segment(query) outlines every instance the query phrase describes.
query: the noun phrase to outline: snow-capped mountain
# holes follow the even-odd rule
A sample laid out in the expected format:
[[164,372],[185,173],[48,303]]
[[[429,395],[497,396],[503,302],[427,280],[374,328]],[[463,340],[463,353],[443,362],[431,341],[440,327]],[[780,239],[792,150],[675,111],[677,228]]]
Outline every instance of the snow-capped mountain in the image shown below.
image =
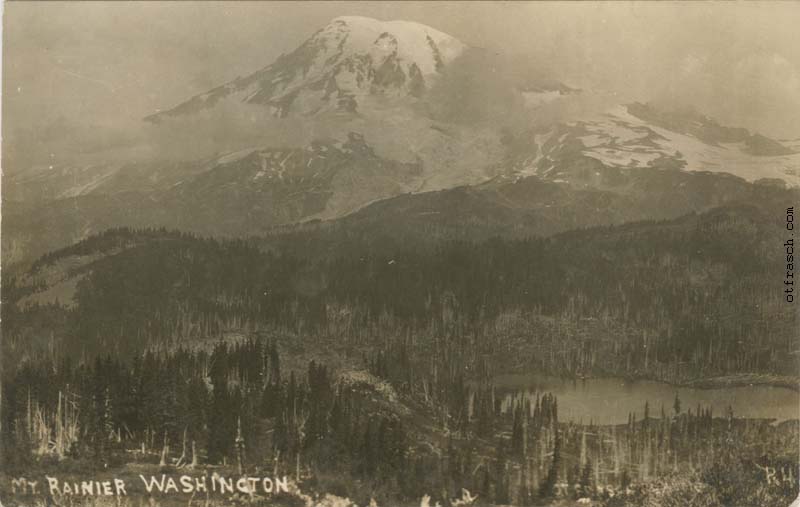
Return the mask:
[[422,24],[405,21],[383,21],[359,16],[342,16],[334,19],[291,53],[283,55],[270,65],[244,78],[240,78],[197,96],[173,108],[147,117],[148,121],[159,122],[170,116],[180,116],[212,107],[224,99],[266,106],[277,116],[286,116],[292,113],[313,114],[329,110],[356,112],[363,101],[375,96],[392,97],[419,96],[427,89],[447,65],[460,55],[466,46],[455,38]]
[[[575,209],[590,202],[598,224],[671,217],[739,200],[759,201],[766,192],[796,192],[800,185],[800,144],[796,141],[779,142],[741,128],[726,127],[697,112],[668,110],[644,104],[617,106],[603,114],[587,113],[567,122],[535,122],[538,117],[589,97],[591,90],[580,91],[548,78],[518,82],[503,81],[501,97],[523,111],[512,129],[491,115],[472,114],[469,121],[435,114],[436,102],[450,100],[456,110],[484,100],[483,91],[493,89],[497,75],[478,71],[492,64],[493,52],[473,51],[453,37],[418,23],[351,17],[336,18],[292,52],[250,76],[235,80],[147,119],[160,125],[144,125],[157,133],[185,130],[202,142],[203,123],[213,120],[199,113],[225,103],[275,114],[269,124],[299,135],[286,145],[252,136],[221,153],[190,154],[168,160],[149,159],[123,163],[86,163],[57,159],[45,166],[16,171],[4,180],[4,225],[11,233],[3,236],[4,258],[22,261],[114,226],[162,226],[212,235],[246,236],[268,232],[272,227],[319,219],[336,220],[362,210],[385,210],[385,216],[395,216],[420,205],[422,217],[447,217],[447,224],[486,224],[486,231],[510,229],[516,234],[548,234],[580,225],[579,221],[560,217],[567,202]],[[473,95],[452,93],[463,82]],[[478,72],[482,87],[468,81]],[[184,125],[173,120],[196,116]],[[377,202],[394,198],[384,209]],[[479,64],[464,61],[477,54]],[[447,209],[434,205],[439,198]]]
[[529,132],[518,140],[507,162],[509,175],[526,176],[534,175],[559,182],[604,188],[618,186],[626,174],[637,170],[652,169],[677,169],[729,174],[751,182],[785,184],[790,187],[800,187],[800,153],[779,142],[743,129],[722,126],[713,120],[695,112],[665,112],[651,105],[635,103],[616,107],[603,114],[541,130]]

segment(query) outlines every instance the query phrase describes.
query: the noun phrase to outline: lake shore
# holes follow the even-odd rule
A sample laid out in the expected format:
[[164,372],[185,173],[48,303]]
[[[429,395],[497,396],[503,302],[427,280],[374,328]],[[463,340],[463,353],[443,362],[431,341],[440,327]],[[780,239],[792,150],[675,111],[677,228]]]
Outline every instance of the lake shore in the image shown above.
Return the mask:
[[703,378],[682,382],[675,384],[681,386],[704,389],[712,389],[736,387],[766,386],[786,388],[800,392],[800,377],[769,374],[735,374],[723,376]]
[[[784,388],[800,392],[800,376],[753,373],[742,373],[727,375],[681,380],[667,380],[654,378],[646,375],[583,375],[579,376],[573,375],[551,376],[565,380],[578,381],[594,379],[619,379],[629,382],[657,382],[672,385],[678,387],[685,387],[699,389],[713,389],[761,386]],[[510,372],[494,376],[494,385],[501,387],[509,387],[524,384],[530,374],[518,372]]]

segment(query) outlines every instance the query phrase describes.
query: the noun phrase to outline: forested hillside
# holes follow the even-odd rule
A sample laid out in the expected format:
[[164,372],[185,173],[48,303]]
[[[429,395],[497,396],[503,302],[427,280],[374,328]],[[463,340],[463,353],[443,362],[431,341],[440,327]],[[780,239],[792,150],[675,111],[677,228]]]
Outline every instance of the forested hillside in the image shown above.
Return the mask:
[[277,330],[303,347],[310,339],[326,341],[345,355],[357,350],[405,342],[420,362],[454,350],[471,369],[484,357],[490,364],[502,362],[506,370],[530,369],[571,374],[607,374],[679,380],[743,372],[793,374],[796,364],[792,316],[783,310],[782,290],[771,277],[782,258],[781,224],[757,208],[731,207],[673,220],[577,230],[552,237],[521,240],[449,241],[432,246],[409,243],[391,249],[373,249],[368,242],[353,240],[340,250],[337,243],[328,243],[324,255],[317,251],[299,253],[308,237],[294,236],[295,245],[288,247],[286,241],[219,241],[163,231],[114,230],[40,259],[28,273],[5,281],[4,346],[10,357],[22,358],[39,348],[85,358],[100,350],[127,357],[142,350],[193,344],[218,338],[228,331]]
[[[605,426],[560,421],[558,399],[550,393],[540,393],[535,400],[517,400],[506,408],[485,377],[469,386],[455,363],[444,361],[439,376],[395,377],[384,354],[363,358],[362,369],[334,372],[326,365],[311,361],[301,373],[287,368],[275,342],[256,338],[234,345],[219,342],[209,352],[180,349],[168,354],[147,353],[128,363],[106,356],[85,364],[45,360],[21,366],[11,380],[3,384],[3,426],[2,461],[5,472],[26,471],[44,457],[77,469],[158,470],[191,473],[212,467],[240,474],[265,470],[317,490],[355,499],[363,505],[377,497],[382,505],[411,505],[425,494],[457,506],[454,496],[464,487],[490,504],[540,505],[553,498],[595,498],[607,506],[637,504],[645,498],[692,498],[696,506],[765,505],[793,498],[794,485],[787,482],[761,483],[758,467],[792,467],[792,458],[781,451],[797,445],[797,421],[771,425],[770,421],[734,419],[734,413],[714,414],[707,406],[683,407],[677,395],[672,407],[652,408],[645,402],[640,415],[629,413],[627,424]],[[651,489],[647,484],[671,473],[672,479]],[[277,496],[278,505],[295,505],[290,498]]]

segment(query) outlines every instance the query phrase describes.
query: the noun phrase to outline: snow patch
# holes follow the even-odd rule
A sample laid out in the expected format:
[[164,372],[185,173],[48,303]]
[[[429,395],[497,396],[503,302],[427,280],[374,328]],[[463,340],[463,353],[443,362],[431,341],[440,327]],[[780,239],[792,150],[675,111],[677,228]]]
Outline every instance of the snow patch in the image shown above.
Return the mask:
[[533,108],[538,107],[553,102],[561,97],[561,93],[555,89],[554,91],[536,92],[522,92],[522,96],[526,107]]
[[[608,167],[652,167],[658,160],[666,157],[686,162],[684,169],[690,171],[705,171],[731,174],[751,182],[764,178],[779,179],[794,187],[800,187],[800,154],[772,156],[757,156],[749,154],[745,143],[729,143],[716,146],[707,144],[692,136],[671,131],[648,123],[630,114],[625,106],[617,106],[600,116],[567,126],[583,134],[576,136],[584,146],[582,153],[601,162]],[[537,135],[535,142],[539,148],[536,161],[542,157],[540,140]],[[562,134],[558,142],[565,140]]]
[[336,18],[325,28],[324,32],[338,32],[342,23],[347,26],[347,39],[344,45],[343,58],[355,54],[376,54],[384,58],[375,63],[380,64],[387,54],[387,50],[393,47],[380,35],[389,34],[396,42],[397,55],[401,60],[401,64],[406,75],[411,64],[416,63],[424,77],[436,73],[436,60],[427,40],[428,36],[435,44],[444,63],[449,63],[463,52],[466,46],[458,40],[444,33],[422,24],[403,20],[385,21],[359,16],[342,16]]

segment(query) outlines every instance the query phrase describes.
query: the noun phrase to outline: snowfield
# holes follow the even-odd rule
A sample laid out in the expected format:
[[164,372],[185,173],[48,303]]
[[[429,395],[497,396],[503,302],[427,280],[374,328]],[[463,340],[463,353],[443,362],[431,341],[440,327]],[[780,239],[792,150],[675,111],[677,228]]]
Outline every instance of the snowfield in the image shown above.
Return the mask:
[[[561,172],[553,172],[576,153],[601,162],[605,167],[630,169],[664,167],[664,161],[672,162],[686,171],[698,171],[730,174],[751,182],[763,179],[781,180],[789,187],[800,187],[800,153],[781,155],[753,155],[744,142],[735,142],[710,144],[692,135],[677,132],[655,125],[630,114],[625,106],[618,106],[603,114],[580,121],[559,125],[546,132],[538,132],[530,138],[530,154],[518,160],[514,173],[521,177],[535,175],[551,178],[563,176]],[[784,143],[787,148],[795,150],[796,144]]]

